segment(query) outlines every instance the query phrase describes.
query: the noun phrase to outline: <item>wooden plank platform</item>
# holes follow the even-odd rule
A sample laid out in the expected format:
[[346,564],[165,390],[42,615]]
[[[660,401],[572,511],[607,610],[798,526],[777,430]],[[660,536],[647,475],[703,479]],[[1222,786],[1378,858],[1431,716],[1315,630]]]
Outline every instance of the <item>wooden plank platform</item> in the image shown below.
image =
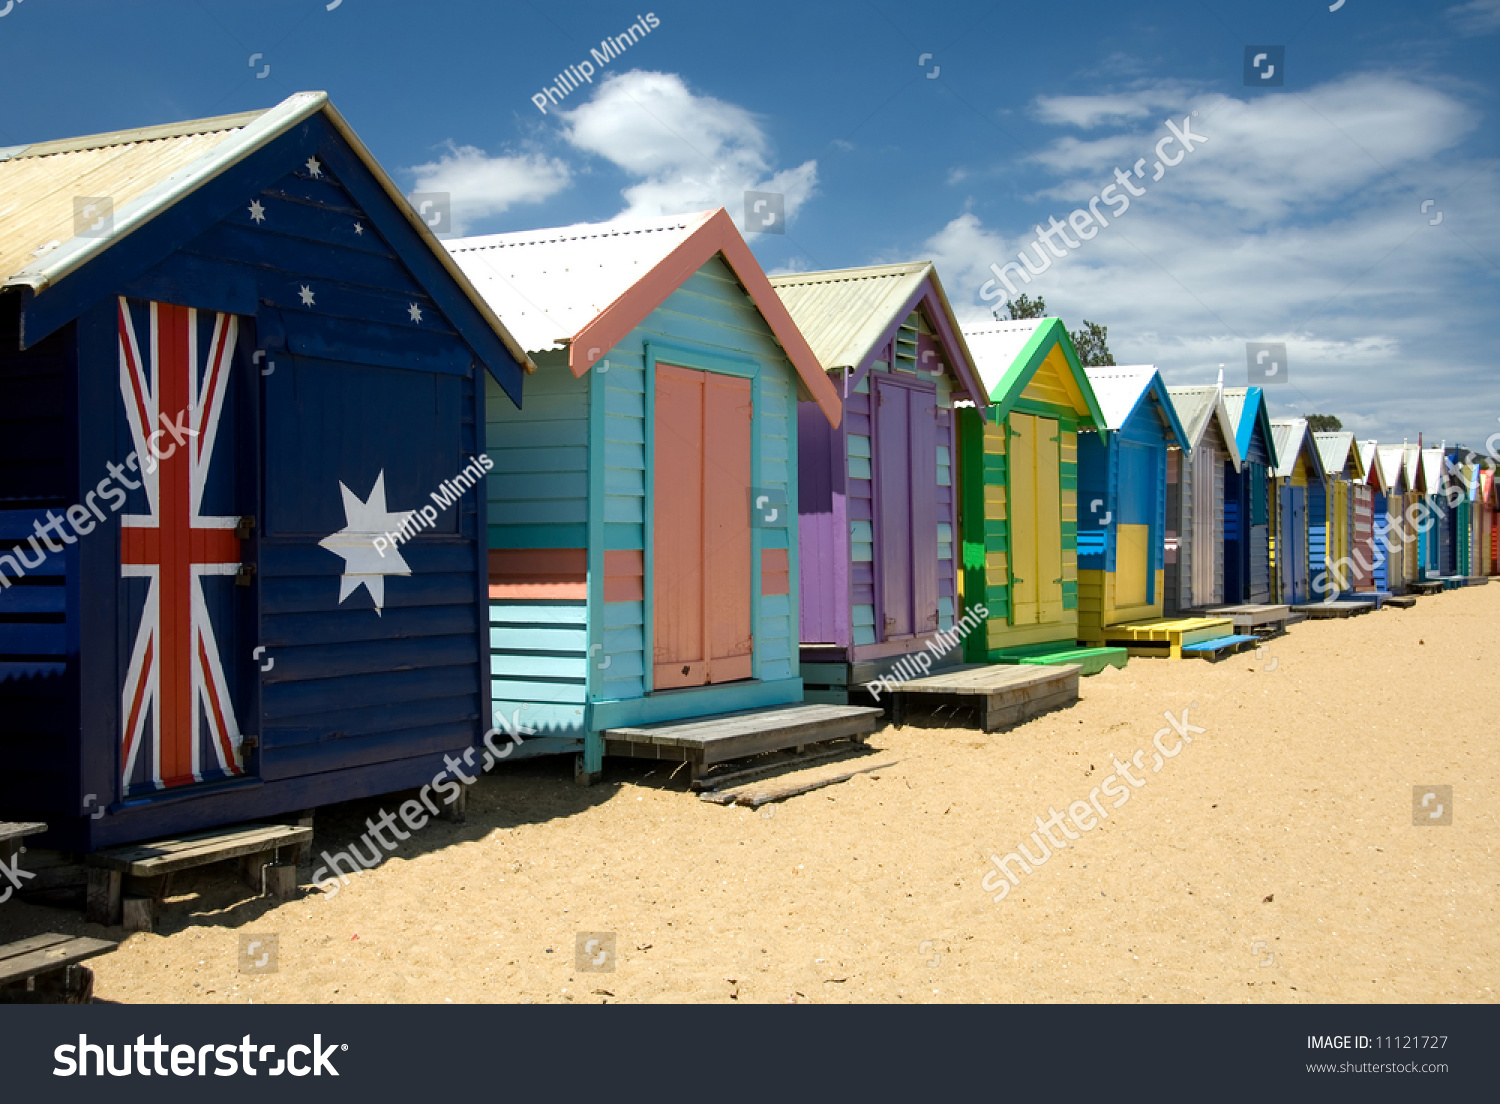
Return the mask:
[[1053,642],[1018,647],[991,654],[995,663],[1035,666],[1057,666],[1075,664],[1081,668],[1081,676],[1091,676],[1110,666],[1124,668],[1128,661],[1128,650],[1117,647],[1070,646]]
[[900,683],[893,693],[893,723],[899,726],[904,723],[913,695],[919,696],[924,706],[956,702],[983,710],[980,722],[983,732],[995,732],[1013,727],[1044,713],[1074,704],[1078,699],[1078,684],[1082,667],[1075,665],[966,664],[945,673]]
[[48,826],[41,822],[8,822],[0,821],[0,861],[8,864],[11,859],[20,852],[23,838],[45,832]]
[[1204,658],[1211,662],[1215,662],[1224,656],[1234,654],[1261,643],[1261,637],[1251,634],[1235,634],[1185,645],[1181,648],[1184,656],[1194,656]]
[[1304,614],[1311,619],[1330,619],[1345,618],[1373,612],[1376,608],[1373,602],[1346,600],[1340,600],[1332,602],[1323,602],[1294,606],[1293,610]]
[[1415,597],[1407,595],[1393,595],[1385,600],[1385,604],[1398,608],[1408,609],[1414,607],[1417,603]]
[[846,739],[861,742],[881,725],[884,711],[875,707],[807,703],[763,709],[748,710],[645,725],[603,730],[606,756],[660,759],[689,763],[693,780],[699,779],[708,766],[770,752]]
[[1408,590],[1422,596],[1428,596],[1442,592],[1446,588],[1442,580],[1419,580],[1407,584]]
[[[85,858],[90,872],[85,914],[91,922],[112,925],[122,922],[126,878],[133,883],[129,888],[141,892],[130,921],[132,930],[150,930],[152,905],[166,896],[169,877],[185,870],[231,859],[240,859],[242,878],[258,892],[264,892],[265,869],[273,863],[283,865],[313,840],[313,828],[300,825],[255,823],[217,828],[176,838],[133,844],[92,853]],[[295,878],[284,893],[295,893]]]
[[1205,610],[1205,616],[1230,618],[1236,634],[1252,633],[1268,637],[1279,635],[1286,631],[1292,613],[1290,605],[1264,604],[1246,604]]
[[1181,659],[1184,645],[1233,634],[1235,628],[1231,619],[1222,617],[1189,617],[1152,619],[1103,627],[1107,645],[1126,646],[1132,656],[1165,656],[1172,659]]
[[1487,585],[1489,582],[1489,576],[1469,576],[1465,578],[1465,585],[1469,587]]
[[[804,684],[804,703],[833,704],[870,704],[871,698],[865,685],[895,672],[908,657],[904,654],[855,662],[803,659],[800,664],[800,675]],[[932,673],[950,669],[961,662],[961,649],[955,649],[935,657],[929,649],[921,651],[932,661],[928,671]],[[906,670],[913,670],[908,663]]]
[[58,971],[88,959],[114,950],[118,944],[106,940],[49,933],[5,945],[0,947],[0,986],[9,986]]

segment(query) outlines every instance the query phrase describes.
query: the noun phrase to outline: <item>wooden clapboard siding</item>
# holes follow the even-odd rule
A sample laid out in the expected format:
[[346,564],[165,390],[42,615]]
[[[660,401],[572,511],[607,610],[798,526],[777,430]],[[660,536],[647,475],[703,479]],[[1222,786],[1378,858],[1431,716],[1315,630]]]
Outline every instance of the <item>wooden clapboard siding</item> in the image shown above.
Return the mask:
[[[67,627],[62,665],[0,657],[0,805],[35,809],[53,828],[48,845],[79,851],[421,786],[449,754],[474,745],[487,715],[482,491],[447,496],[445,485],[484,450],[478,378],[500,341],[409,220],[409,210],[325,115],[314,113],[206,176],[166,208],[24,306],[33,352],[19,353],[12,296],[0,308],[0,385],[17,371],[34,379],[26,388],[7,386],[0,421],[13,416],[48,434],[65,463],[60,483],[47,487],[53,451],[0,425],[0,530],[21,499],[33,507],[82,501],[113,463],[125,463],[135,447],[121,408],[120,320],[150,312],[180,321],[197,309],[200,337],[218,311],[236,316],[238,330],[202,506],[206,517],[255,517],[240,555],[257,569],[250,587],[236,587],[229,573],[199,580],[213,619],[229,702],[244,743],[240,758],[248,778],[128,801],[121,766],[121,678],[139,625],[144,579],[122,574],[118,517],[100,525],[107,531],[69,548],[80,557],[59,604],[42,585],[0,603],[7,647],[56,648],[58,623]],[[343,560],[320,543],[355,521],[348,497],[368,501],[378,480],[393,514],[435,504],[435,522],[399,544],[410,573],[385,576],[383,600],[345,574]],[[70,351],[63,377],[49,381],[37,366],[62,346]],[[121,513],[147,514],[145,492],[132,489]],[[508,360],[487,365],[513,384],[520,366]],[[33,616],[45,632],[26,634],[17,615]],[[93,820],[85,796],[111,815]],[[11,445],[24,446],[30,457],[16,464]],[[274,665],[251,660],[260,646]]]
[[[983,484],[974,487],[966,474],[963,483],[963,587],[966,603],[983,602],[989,613],[985,634],[973,633],[966,639],[966,657],[981,662],[996,650],[1035,643],[1077,639],[1079,597],[1078,534],[1078,411],[1040,400],[1057,397],[1047,386],[1032,392],[1029,385],[1008,416],[997,425],[983,421],[977,411],[960,410],[961,471],[983,474]],[[1016,562],[1018,549],[1026,558],[1030,580]]]
[[565,351],[534,354],[539,370],[526,380],[524,412],[508,400],[494,379],[486,379],[486,450],[496,464],[487,481],[488,519],[488,546],[493,549],[582,549],[586,546],[588,446],[587,435],[587,381],[576,379],[568,369]]
[[[738,373],[751,381],[754,402],[750,483],[758,490],[780,495],[788,515],[787,526],[755,528],[751,533],[754,556],[772,548],[786,555],[788,594],[761,594],[759,571],[750,580],[754,675],[766,682],[796,681],[797,546],[789,543],[796,530],[797,488],[791,478],[796,464],[795,375],[761,315],[722,260],[716,257],[694,273],[607,355],[608,371],[590,370],[592,397],[602,396],[603,406],[594,435],[602,444],[604,470],[601,500],[590,521],[602,539],[600,563],[605,552],[641,552],[644,562],[646,603],[605,603],[606,624],[589,631],[605,669],[593,671],[595,701],[626,701],[651,693],[651,604],[658,577],[647,533],[651,480],[648,462],[661,424],[653,422],[647,376],[657,361],[703,371]],[[712,692],[694,697],[696,711],[714,712]],[[748,514],[749,502],[723,504]]]
[[79,626],[77,545],[37,562],[39,551],[28,542],[50,508],[60,512],[72,504],[77,438],[74,328],[69,326],[27,350],[20,350],[19,296],[0,299],[0,392],[13,398],[0,403],[0,572],[7,587],[0,590],[0,616],[5,634],[0,636],[0,808],[15,810],[61,804],[66,798],[69,775],[65,750],[70,734],[77,732],[79,720],[75,675],[69,673],[69,653],[76,653]]

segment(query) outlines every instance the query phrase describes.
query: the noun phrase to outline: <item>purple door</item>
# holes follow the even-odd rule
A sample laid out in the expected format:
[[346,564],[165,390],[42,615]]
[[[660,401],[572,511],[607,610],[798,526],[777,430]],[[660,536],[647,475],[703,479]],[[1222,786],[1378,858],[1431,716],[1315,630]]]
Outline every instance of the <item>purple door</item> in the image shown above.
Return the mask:
[[872,372],[872,389],[876,410],[873,447],[875,455],[875,554],[878,640],[890,641],[936,631],[939,626],[937,564],[936,449],[937,436],[935,392]]

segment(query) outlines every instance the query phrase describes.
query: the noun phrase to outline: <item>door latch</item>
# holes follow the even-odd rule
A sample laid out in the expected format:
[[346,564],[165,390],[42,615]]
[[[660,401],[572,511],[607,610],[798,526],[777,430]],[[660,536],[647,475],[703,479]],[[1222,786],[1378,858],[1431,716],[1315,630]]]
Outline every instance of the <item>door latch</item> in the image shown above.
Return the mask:
[[235,529],[236,537],[242,541],[250,539],[253,536],[256,525],[256,519],[254,516],[246,515],[239,518]]
[[256,565],[252,563],[241,563],[235,574],[235,585],[239,587],[248,587],[252,585],[256,572]]

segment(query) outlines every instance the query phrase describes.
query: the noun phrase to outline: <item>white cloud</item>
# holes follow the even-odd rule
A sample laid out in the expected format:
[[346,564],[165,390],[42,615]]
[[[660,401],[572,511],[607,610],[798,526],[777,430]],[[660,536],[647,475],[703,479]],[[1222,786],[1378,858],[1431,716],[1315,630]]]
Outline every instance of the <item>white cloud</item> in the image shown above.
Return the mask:
[[679,75],[636,70],[606,78],[589,102],[563,114],[567,140],[578,149],[598,155],[640,180],[624,189],[627,215],[673,214],[721,206],[738,212],[746,189],[783,193],[788,222],[817,189],[817,162],[813,159],[793,168],[772,172],[769,143],[755,115],[738,106],[692,92]]
[[449,142],[437,161],[413,167],[417,190],[450,193],[454,233],[462,234],[476,221],[503,213],[516,204],[539,203],[567,187],[571,173],[563,161],[537,153],[491,156],[473,146],[459,146]]
[[[1500,392],[1488,339],[1500,249],[1500,183],[1464,145],[1480,116],[1453,93],[1398,75],[1359,75],[1300,92],[1240,99],[1212,93],[1176,110],[1200,110],[1192,128],[1210,140],[1153,184],[1151,167],[1168,112],[1149,90],[1134,89],[1120,96],[1076,97],[1051,112],[1057,125],[1108,130],[1095,138],[1063,133],[1030,163],[1047,178],[1028,214],[988,224],[968,209],[928,238],[921,248],[935,258],[950,298],[961,317],[985,319],[994,305],[978,295],[993,262],[1004,265],[1032,241],[1037,212],[1063,219],[1142,155],[1148,155],[1143,195],[1121,217],[1020,288],[1076,329],[1085,317],[1109,325],[1112,350],[1120,363],[1156,363],[1173,383],[1212,383],[1222,362],[1229,383],[1242,385],[1245,341],[1286,341],[1292,379],[1267,391],[1277,415],[1320,411],[1337,414],[1353,429],[1398,441],[1425,428],[1429,436],[1483,440],[1500,414]],[[1424,198],[1435,199],[1435,210],[1420,211]]]
[[1500,0],[1470,0],[1466,3],[1448,8],[1447,13],[1457,24],[1460,30],[1466,33],[1481,34],[1500,30]]
[[1122,92],[1091,95],[1053,96],[1038,96],[1033,105],[1034,114],[1044,123],[1089,129],[1102,124],[1137,120],[1155,116],[1161,112],[1177,110],[1194,95],[1192,86],[1178,82],[1158,82]]

